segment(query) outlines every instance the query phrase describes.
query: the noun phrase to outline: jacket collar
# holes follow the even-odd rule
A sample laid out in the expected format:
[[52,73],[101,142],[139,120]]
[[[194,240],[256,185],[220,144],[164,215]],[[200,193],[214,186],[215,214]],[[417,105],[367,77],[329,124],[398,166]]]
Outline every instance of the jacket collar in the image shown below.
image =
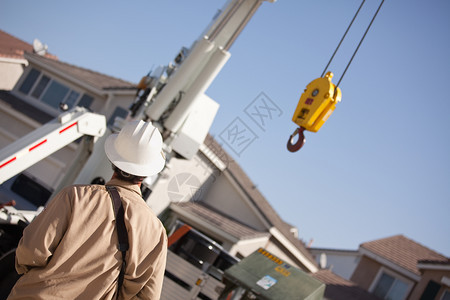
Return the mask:
[[104,185],[114,186],[118,186],[126,189],[137,193],[138,195],[142,197],[141,191],[139,186],[136,184],[118,179],[117,178],[113,178]]

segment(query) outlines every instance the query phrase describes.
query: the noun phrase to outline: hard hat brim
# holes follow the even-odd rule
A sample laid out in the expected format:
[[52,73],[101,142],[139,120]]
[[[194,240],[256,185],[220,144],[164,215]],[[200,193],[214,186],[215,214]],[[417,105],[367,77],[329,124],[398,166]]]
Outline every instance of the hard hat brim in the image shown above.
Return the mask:
[[123,171],[133,175],[140,176],[145,176],[145,177],[154,175],[160,172],[164,167],[165,163],[165,159],[162,153],[150,162],[146,164],[129,162],[116,151],[115,144],[118,134],[111,134],[106,140],[104,146],[105,151],[106,155],[111,162],[115,166]]

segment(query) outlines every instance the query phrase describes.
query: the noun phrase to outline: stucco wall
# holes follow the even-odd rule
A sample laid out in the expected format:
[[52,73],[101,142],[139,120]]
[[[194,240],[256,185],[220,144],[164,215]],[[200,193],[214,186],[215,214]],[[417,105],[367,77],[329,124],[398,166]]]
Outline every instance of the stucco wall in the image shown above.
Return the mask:
[[442,285],[441,289],[440,289],[436,299],[441,299],[441,296],[445,289],[445,288],[450,289],[450,287],[446,286],[441,282],[443,277],[445,277],[450,278],[450,271],[430,270],[425,270],[422,275],[421,279],[419,282],[412,291],[409,298],[411,300],[419,300],[421,296],[428,284],[431,280],[436,282],[437,283]]
[[216,168],[212,165],[210,161],[199,152],[193,159],[189,160],[178,158],[172,158],[163,171],[154,189],[147,202],[155,213],[159,214],[172,202],[200,201],[204,201],[205,198],[211,185],[214,185],[217,180],[218,173],[216,172]]
[[250,227],[264,232],[266,229],[264,225],[244,198],[243,194],[239,193],[238,189],[233,184],[232,180],[224,174],[217,178],[209,191],[205,201],[211,206],[220,211],[222,211]]
[[369,258],[365,256],[362,256],[360,261],[352,275],[350,280],[356,283],[365,290],[369,290],[370,286],[375,278],[380,268],[380,264]]
[[0,58],[0,90],[12,90],[17,81],[22,74],[27,60],[22,60],[10,59]]

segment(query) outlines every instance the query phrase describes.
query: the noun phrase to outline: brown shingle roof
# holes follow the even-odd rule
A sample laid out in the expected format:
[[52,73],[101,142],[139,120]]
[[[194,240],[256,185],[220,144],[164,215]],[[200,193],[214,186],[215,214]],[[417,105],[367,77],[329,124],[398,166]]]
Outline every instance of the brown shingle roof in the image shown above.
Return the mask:
[[27,59],[35,60],[55,69],[59,70],[63,73],[71,76],[96,88],[101,90],[122,89],[136,89],[136,85],[127,81],[110,76],[94,71],[84,68],[69,64],[64,62],[58,61],[44,57],[39,55],[27,52],[24,57]]
[[266,232],[261,232],[251,228],[228,216],[225,216],[221,213],[213,209],[202,203],[198,202],[183,202],[185,203],[172,204],[170,205],[179,207],[188,212],[197,216],[203,220],[229,234],[237,238],[242,239],[248,239],[266,236],[270,235]]
[[320,270],[310,276],[314,277],[322,282],[327,285],[326,286],[324,297],[325,299],[336,300],[379,300],[379,298],[371,294],[360,287],[354,283],[343,278],[335,274],[329,270]]
[[84,68],[83,68],[59,61],[57,57],[48,53],[43,56],[33,53],[33,47],[32,45],[13,36],[1,30],[0,31],[0,57],[3,57],[19,59],[27,59],[31,58],[40,61],[47,65],[62,71],[64,73],[74,77],[92,86],[102,90],[115,89],[135,89],[136,85],[127,81],[103,74]]
[[243,190],[254,204],[255,206],[264,217],[268,223],[275,227],[300,251],[313,265],[318,266],[317,263],[311,254],[300,240],[294,237],[290,230],[291,227],[283,221],[270,204],[258,190],[250,179],[238,164],[233,162],[233,159],[211,135],[206,136],[205,143],[227,166],[225,172],[229,172],[230,175]]
[[402,235],[396,235],[391,237],[381,239],[361,244],[361,248],[368,250],[376,255],[388,260],[393,263],[405,269],[420,276],[420,272],[417,267],[418,262],[424,260],[446,263],[450,259]]
[[[24,52],[33,52],[33,47],[32,45],[17,38],[1,30],[0,31],[0,57],[5,57],[9,58],[22,59],[24,58]],[[52,59],[57,60],[57,57],[51,54],[47,53],[45,56]]]

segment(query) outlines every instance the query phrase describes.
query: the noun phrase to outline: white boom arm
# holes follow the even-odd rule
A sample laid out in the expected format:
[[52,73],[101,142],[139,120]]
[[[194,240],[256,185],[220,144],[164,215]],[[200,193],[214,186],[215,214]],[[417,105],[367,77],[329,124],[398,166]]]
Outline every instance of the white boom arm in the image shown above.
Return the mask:
[[190,49],[183,48],[173,62],[168,67],[161,67],[155,70],[141,81],[139,87],[143,92],[133,105],[131,109],[132,113],[131,117],[139,119],[150,119],[160,125],[165,133],[165,137],[171,136],[171,139],[164,141],[172,146],[174,150],[185,157],[190,159],[203,141],[212,123],[218,108],[218,104],[204,94],[208,88],[230,57],[229,49],[259,7],[264,1],[273,2],[277,0],[228,0],[224,7],[202,34],[199,39],[195,41]]
[[103,135],[106,130],[106,121],[105,116],[89,112],[85,109],[80,107],[75,108],[62,114],[53,120],[40,127],[0,150],[0,184],[65,146],[84,135],[98,137]]

